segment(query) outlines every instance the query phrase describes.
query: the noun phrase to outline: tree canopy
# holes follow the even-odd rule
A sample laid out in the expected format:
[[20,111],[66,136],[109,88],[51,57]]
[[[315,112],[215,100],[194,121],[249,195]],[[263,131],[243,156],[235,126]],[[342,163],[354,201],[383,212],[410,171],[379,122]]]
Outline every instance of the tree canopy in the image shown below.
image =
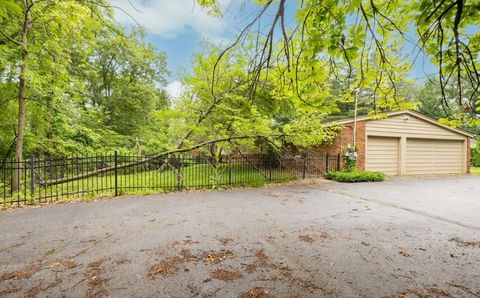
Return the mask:
[[[277,69],[276,78],[288,85],[291,90],[308,101],[315,101],[319,98],[312,91],[318,92],[323,89],[313,85],[312,78],[318,77],[319,68],[345,85],[351,98],[367,89],[376,94],[372,111],[376,112],[398,106],[399,94],[399,81],[413,62],[399,56],[399,51],[406,42],[414,44],[417,55],[424,54],[428,56],[438,69],[437,79],[432,81],[441,94],[440,105],[446,115],[455,121],[475,120],[478,125],[480,74],[479,70],[480,32],[480,2],[476,0],[441,0],[392,1],[370,0],[330,1],[306,0],[297,2],[296,23],[292,26],[287,27],[285,14],[286,0],[258,0],[259,9],[257,14],[227,50],[240,44],[252,34],[259,43],[252,57],[249,70],[250,75],[258,78],[260,73]],[[214,0],[197,0],[202,6],[210,8],[213,14],[222,14],[219,4]],[[274,13],[273,19],[266,30],[257,30],[256,24],[265,19],[270,12]],[[452,94],[446,91],[453,84],[456,91]],[[303,95],[305,89],[311,95],[309,99]],[[254,79],[252,86],[259,84]]]
[[[169,98],[165,90],[169,75],[166,55],[147,42],[145,29],[138,27],[124,28],[115,21],[113,6],[106,0],[83,1],[77,0],[0,0],[0,157],[20,160],[27,156],[65,156],[115,150],[151,154],[174,148],[184,148],[213,139],[230,139],[226,144],[211,146],[211,153],[217,154],[226,148],[281,147],[292,144],[299,147],[307,147],[332,140],[336,130],[324,128],[323,122],[340,118],[399,109],[416,109],[448,124],[477,130],[480,122],[479,98],[480,4],[479,0],[444,0],[386,1],[374,0],[324,1],[312,0],[296,1],[295,23],[287,22],[285,0],[255,0],[258,10],[226,47],[206,42],[191,59],[191,68],[179,77],[185,90],[178,99]],[[417,55],[425,54],[437,68],[437,74],[419,82],[408,79],[414,61],[403,52],[406,43],[413,44]],[[220,18],[223,10],[216,0],[196,0]],[[239,138],[232,140],[230,136],[262,136],[262,138]],[[257,26],[261,22],[270,26]],[[259,140],[268,140],[268,145]]]

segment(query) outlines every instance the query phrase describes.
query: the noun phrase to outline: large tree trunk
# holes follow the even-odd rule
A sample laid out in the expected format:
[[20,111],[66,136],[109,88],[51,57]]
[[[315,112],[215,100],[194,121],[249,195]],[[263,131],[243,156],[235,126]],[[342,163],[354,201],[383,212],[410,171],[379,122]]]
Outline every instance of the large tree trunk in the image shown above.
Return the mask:
[[20,62],[19,79],[18,102],[18,114],[17,135],[15,151],[15,165],[13,169],[11,189],[12,192],[18,191],[20,187],[21,175],[20,165],[23,160],[23,150],[25,130],[26,96],[26,70],[28,61],[27,40],[28,29],[30,21],[30,11],[26,9],[24,21],[20,33],[21,58]]

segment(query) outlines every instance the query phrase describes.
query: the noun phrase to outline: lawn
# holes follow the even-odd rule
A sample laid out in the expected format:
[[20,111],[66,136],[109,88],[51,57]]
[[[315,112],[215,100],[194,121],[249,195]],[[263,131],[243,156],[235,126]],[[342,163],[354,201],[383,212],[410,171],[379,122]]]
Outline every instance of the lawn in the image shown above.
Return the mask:
[[471,174],[474,175],[480,175],[480,167],[471,167]]
[[[157,193],[183,190],[204,189],[220,189],[244,186],[258,187],[271,182],[282,182],[294,180],[297,176],[292,172],[285,170],[266,170],[239,164],[214,166],[203,164],[184,167],[179,170],[175,169],[161,171],[155,170],[144,171],[140,168],[134,168],[124,172],[120,171],[117,177],[118,195]],[[0,200],[0,204],[9,204],[26,199],[30,203],[56,201],[66,201],[79,198],[88,199],[100,197],[110,197],[115,195],[115,177],[113,173],[98,175],[79,180],[46,187],[35,186],[34,195],[29,192],[28,178],[21,188],[28,190],[21,192],[6,197],[4,201]]]

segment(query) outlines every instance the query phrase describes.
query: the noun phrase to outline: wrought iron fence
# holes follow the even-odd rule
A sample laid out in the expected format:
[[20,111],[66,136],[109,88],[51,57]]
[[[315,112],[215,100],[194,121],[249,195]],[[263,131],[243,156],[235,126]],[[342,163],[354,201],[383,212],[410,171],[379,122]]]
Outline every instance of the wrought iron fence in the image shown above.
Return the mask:
[[258,186],[267,183],[279,182],[323,176],[325,171],[338,170],[340,166],[340,156],[301,155],[297,156],[272,154],[241,154],[216,157],[197,154],[198,155],[177,154],[152,156],[134,155],[120,155],[115,152],[113,154],[59,158],[30,159],[22,161],[5,161],[1,166],[0,178],[1,204],[27,204],[49,202],[79,197],[114,196],[133,193],[164,192],[194,189],[207,189],[246,186]]

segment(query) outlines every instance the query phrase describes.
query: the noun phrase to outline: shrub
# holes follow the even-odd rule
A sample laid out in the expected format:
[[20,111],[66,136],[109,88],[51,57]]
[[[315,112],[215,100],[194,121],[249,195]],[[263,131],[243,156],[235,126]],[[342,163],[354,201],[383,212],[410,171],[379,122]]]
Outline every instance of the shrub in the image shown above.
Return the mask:
[[357,148],[355,147],[350,147],[345,149],[343,154],[344,156],[344,166],[343,171],[346,172],[351,172],[356,171],[357,163]]
[[332,171],[334,172],[329,172],[325,174],[326,179],[342,182],[354,183],[355,182],[372,182],[383,181],[385,178],[385,174],[381,172],[361,172],[355,171],[351,172],[339,171]]
[[472,148],[471,149],[471,165],[475,167],[480,167],[480,144],[477,144],[477,146]]

